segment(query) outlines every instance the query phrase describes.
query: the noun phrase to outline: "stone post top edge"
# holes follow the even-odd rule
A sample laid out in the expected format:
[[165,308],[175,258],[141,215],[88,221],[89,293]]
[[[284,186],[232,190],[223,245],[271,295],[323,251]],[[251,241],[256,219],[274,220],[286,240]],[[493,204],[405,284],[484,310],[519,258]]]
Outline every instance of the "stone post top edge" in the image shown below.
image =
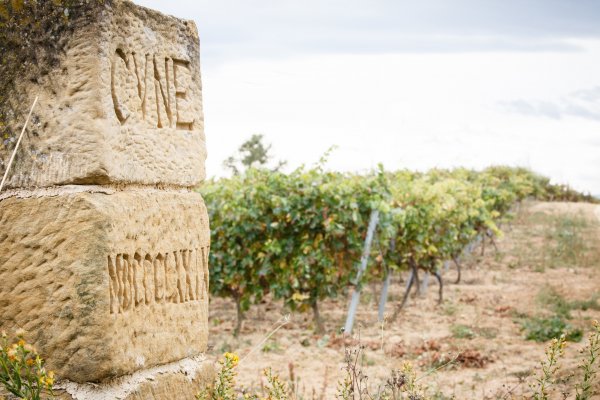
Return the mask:
[[105,0],[110,8],[113,4],[130,6],[137,9],[153,15],[165,18],[169,18],[177,21],[182,22],[193,25],[194,28],[196,28],[196,24],[194,20],[177,16],[175,15],[164,13],[158,10],[138,4],[136,0]]

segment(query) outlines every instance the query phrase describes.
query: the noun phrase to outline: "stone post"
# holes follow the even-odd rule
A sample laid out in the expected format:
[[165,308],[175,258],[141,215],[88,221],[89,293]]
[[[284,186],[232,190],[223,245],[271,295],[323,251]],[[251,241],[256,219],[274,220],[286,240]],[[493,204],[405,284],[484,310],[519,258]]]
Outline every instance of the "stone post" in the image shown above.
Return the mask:
[[[208,330],[208,254],[210,241],[208,217],[202,197],[194,190],[204,179],[205,146],[197,28],[193,22],[170,17],[123,0],[90,0],[62,3],[61,16],[39,31],[29,22],[12,26],[24,43],[1,42],[0,107],[0,174],[5,167],[34,98],[40,96],[7,181],[7,188],[0,195],[0,328],[10,332],[22,327],[58,378],[60,399],[191,399],[213,376],[211,365],[205,358]],[[50,7],[61,7],[56,1],[38,3]]]

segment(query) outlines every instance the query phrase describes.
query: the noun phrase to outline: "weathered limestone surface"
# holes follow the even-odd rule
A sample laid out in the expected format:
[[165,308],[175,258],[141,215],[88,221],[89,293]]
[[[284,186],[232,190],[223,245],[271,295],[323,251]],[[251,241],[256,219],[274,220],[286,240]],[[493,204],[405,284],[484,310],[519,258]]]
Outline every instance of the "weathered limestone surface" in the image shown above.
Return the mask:
[[[175,362],[151,368],[98,384],[92,384],[86,383],[82,384],[61,380],[55,384],[55,398],[59,400],[167,400],[194,400],[197,393],[213,381],[215,373],[212,362],[202,356],[192,357]],[[6,396],[10,399],[9,395],[0,388],[0,396]]]
[[[39,94],[39,101],[11,172],[7,187],[23,188],[70,184],[106,184],[110,183],[195,186],[204,179],[205,143],[199,59],[199,39],[194,23],[164,15],[123,0],[106,0],[103,2],[91,1],[81,7],[94,8],[86,14],[90,22],[71,21],[76,28],[66,36],[54,39],[63,47],[52,64],[36,65],[46,59],[29,60],[36,75],[31,77],[26,70],[17,77],[15,82],[4,86],[14,88],[8,93],[3,93],[9,100],[0,104],[5,109],[0,112],[7,119],[1,123],[13,139],[0,144],[0,168],[3,172],[19,132],[35,96]],[[6,73],[0,80],[14,78]],[[22,51],[18,48],[3,51]]]
[[11,331],[18,327],[26,328],[33,343],[59,377],[77,382],[96,382],[200,354],[206,350],[208,306],[208,266],[209,234],[207,213],[201,196],[195,192],[132,188],[125,190],[97,187],[91,192],[76,186],[59,188],[52,192],[33,191],[29,194],[5,198],[0,201],[0,315],[0,329]]
[[[193,22],[170,17],[123,0],[88,0],[79,2],[22,2],[34,15],[25,14],[0,27],[0,174],[4,171],[35,96],[40,96],[9,175],[6,190],[0,196],[0,330],[13,331],[21,327],[58,378],[58,398],[66,400],[173,400],[189,400],[215,376],[212,364],[204,358],[208,332],[208,254],[210,243],[208,217],[201,195],[190,190],[204,180],[205,144],[197,30]],[[2,7],[3,14],[17,12],[13,2]]]

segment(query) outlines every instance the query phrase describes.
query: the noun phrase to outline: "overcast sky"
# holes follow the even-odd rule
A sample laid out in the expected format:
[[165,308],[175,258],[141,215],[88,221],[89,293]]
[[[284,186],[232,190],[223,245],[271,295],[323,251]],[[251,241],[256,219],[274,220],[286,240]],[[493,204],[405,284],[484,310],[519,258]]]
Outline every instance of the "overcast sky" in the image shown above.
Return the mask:
[[207,171],[210,176],[223,175],[222,161],[254,133],[263,133],[278,158],[288,160],[291,167],[315,163],[330,146],[337,145],[328,165],[337,170],[366,170],[382,162],[387,169],[464,166],[479,168],[494,164],[523,165],[582,190],[600,195],[600,1],[554,0],[418,0],[346,0],[342,1],[234,0],[209,1],[201,0],[135,0],[140,4],[196,22],[200,35],[205,122],[208,150]]

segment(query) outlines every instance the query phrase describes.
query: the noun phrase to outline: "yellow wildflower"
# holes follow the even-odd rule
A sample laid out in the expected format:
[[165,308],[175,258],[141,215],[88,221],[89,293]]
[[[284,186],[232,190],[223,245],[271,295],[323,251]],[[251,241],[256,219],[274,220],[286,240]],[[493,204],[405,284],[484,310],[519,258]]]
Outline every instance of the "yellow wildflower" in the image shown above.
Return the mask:
[[47,386],[49,387],[53,385],[54,381],[54,375],[53,371],[49,371],[47,375],[46,376],[42,378],[42,382]]
[[234,353],[226,352],[224,355],[225,359],[231,362],[232,366],[237,366],[239,362],[239,357],[238,355]]
[[12,345],[7,352],[7,354],[10,360],[13,361],[16,359],[17,353],[17,347],[16,345]]

